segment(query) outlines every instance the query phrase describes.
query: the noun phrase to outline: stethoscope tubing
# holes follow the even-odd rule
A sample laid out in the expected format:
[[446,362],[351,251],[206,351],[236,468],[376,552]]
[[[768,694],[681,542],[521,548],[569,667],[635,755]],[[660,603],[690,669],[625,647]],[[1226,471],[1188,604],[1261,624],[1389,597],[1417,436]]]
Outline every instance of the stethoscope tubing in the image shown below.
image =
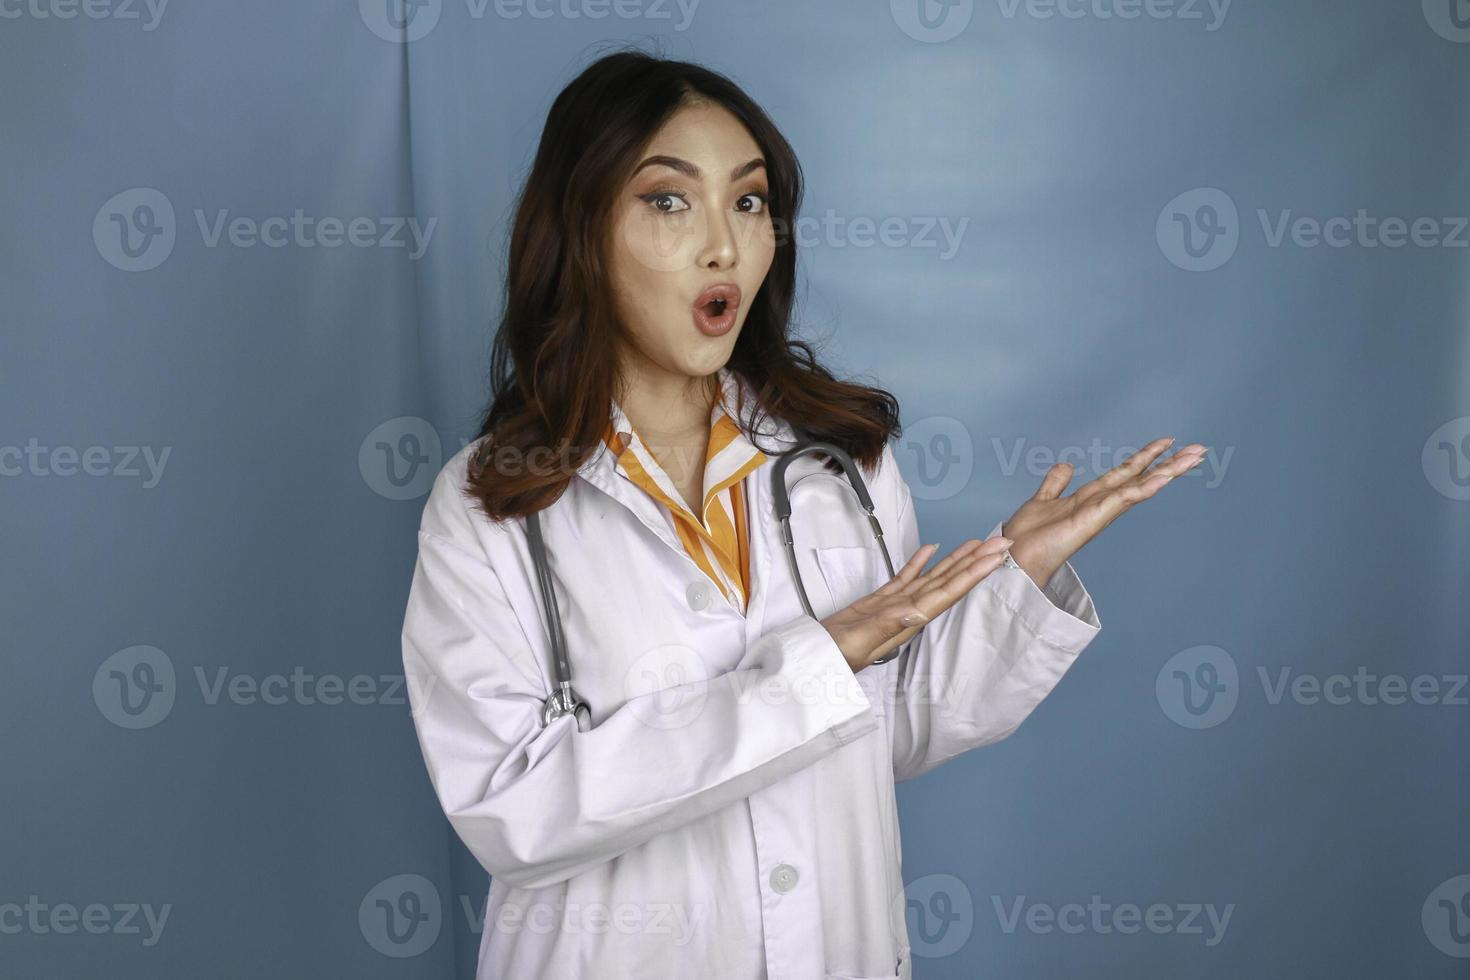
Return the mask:
[[[803,609],[807,616],[816,618],[797,561],[791,523],[792,509],[784,474],[790,464],[800,457],[814,453],[826,454],[840,466],[858,498],[881,552],[890,579],[897,575],[885,541],[883,529],[865,482],[849,454],[838,446],[826,442],[808,441],[778,456],[771,469],[775,515],[780,525],[783,545]],[[542,602],[553,660],[555,689],[543,704],[543,724],[549,725],[552,721],[567,714],[575,715],[579,731],[590,729],[590,708],[572,689],[572,674],[564,631],[547,559],[538,512],[526,517],[527,536]],[[872,661],[871,665],[887,663],[901,655],[906,647],[901,647],[885,657]]]

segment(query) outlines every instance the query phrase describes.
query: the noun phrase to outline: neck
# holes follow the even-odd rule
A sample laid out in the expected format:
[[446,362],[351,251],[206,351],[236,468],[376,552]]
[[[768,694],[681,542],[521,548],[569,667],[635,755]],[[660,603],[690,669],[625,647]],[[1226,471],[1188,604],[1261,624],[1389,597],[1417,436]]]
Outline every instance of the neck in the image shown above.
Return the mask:
[[677,444],[708,436],[710,412],[719,387],[717,374],[693,377],[668,372],[649,365],[625,364],[622,371],[623,385],[617,402],[640,437],[649,444]]

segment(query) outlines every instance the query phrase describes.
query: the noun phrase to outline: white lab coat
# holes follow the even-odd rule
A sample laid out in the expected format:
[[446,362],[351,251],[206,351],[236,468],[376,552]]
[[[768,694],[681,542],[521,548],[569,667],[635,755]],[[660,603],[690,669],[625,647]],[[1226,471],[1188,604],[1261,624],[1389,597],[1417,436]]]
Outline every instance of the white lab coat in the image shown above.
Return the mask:
[[[455,831],[491,876],[479,957],[479,980],[598,977],[804,980],[911,977],[894,784],[1014,732],[1101,628],[1089,596],[1069,564],[1041,590],[1021,570],[1001,567],[924,630],[899,659],[853,674],[825,628],[801,610],[773,513],[769,461],[748,475],[752,596],[747,613],[732,606],[686,555],[658,503],[616,471],[607,451],[587,463],[541,519],[578,693],[591,704],[593,728],[580,733],[569,716],[542,728],[541,706],[551,687],[549,649],[523,521],[491,523],[460,493],[473,443],[445,464],[426,503],[402,638],[414,722],[434,789]],[[879,586],[888,578],[867,523],[847,483],[807,455],[788,469],[799,564],[818,619]],[[910,492],[889,449],[869,486],[898,568],[921,544]],[[766,418],[758,442],[768,452],[794,444],[790,427]]]

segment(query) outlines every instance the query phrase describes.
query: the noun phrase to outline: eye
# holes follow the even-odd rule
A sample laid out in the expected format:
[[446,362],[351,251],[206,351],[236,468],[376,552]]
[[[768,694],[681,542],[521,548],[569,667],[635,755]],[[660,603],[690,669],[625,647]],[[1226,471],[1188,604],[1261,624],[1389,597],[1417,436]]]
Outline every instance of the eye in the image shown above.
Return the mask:
[[[742,196],[737,203],[737,211],[750,214],[760,214],[767,208],[768,200],[765,194],[758,192],[753,192]],[[743,206],[746,201],[755,202],[747,206]]]
[[[689,209],[688,203],[680,192],[672,189],[656,189],[646,194],[640,195],[640,199],[649,205],[655,211],[666,214],[678,213]],[[671,202],[677,202],[683,207],[673,207]]]

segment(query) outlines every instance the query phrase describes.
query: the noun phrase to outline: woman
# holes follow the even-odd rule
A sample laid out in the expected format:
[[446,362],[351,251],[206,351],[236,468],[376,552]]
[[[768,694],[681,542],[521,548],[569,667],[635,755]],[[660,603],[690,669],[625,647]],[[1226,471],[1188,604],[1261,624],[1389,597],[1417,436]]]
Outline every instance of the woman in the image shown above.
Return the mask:
[[[555,99],[514,221],[503,319],[493,353],[494,397],[478,438],[445,465],[426,504],[402,640],[415,723],[433,786],[455,831],[492,876],[480,952],[480,977],[800,978],[909,976],[894,783],[1014,732],[1100,629],[1090,598],[1066,559],[1119,514],[1202,460],[1204,447],[1192,444],[1150,470],[1170,442],[1162,439],[1066,498],[1071,468],[1059,463],[1012,518],[924,570],[936,546],[921,546],[911,496],[887,443],[897,431],[897,404],[886,391],[837,381],[787,332],[797,259],[786,229],[800,204],[800,171],[791,149],[762,111],[729,80],[697,66],[621,52],[594,63]],[[890,580],[854,494],[813,454],[788,469],[799,566],[817,618],[804,614],[772,511],[771,460],[802,437],[838,444],[859,464],[902,568]],[[547,621],[539,599],[524,517],[538,512],[578,692],[591,706],[590,727],[567,715],[543,724],[543,703],[553,688]]]

